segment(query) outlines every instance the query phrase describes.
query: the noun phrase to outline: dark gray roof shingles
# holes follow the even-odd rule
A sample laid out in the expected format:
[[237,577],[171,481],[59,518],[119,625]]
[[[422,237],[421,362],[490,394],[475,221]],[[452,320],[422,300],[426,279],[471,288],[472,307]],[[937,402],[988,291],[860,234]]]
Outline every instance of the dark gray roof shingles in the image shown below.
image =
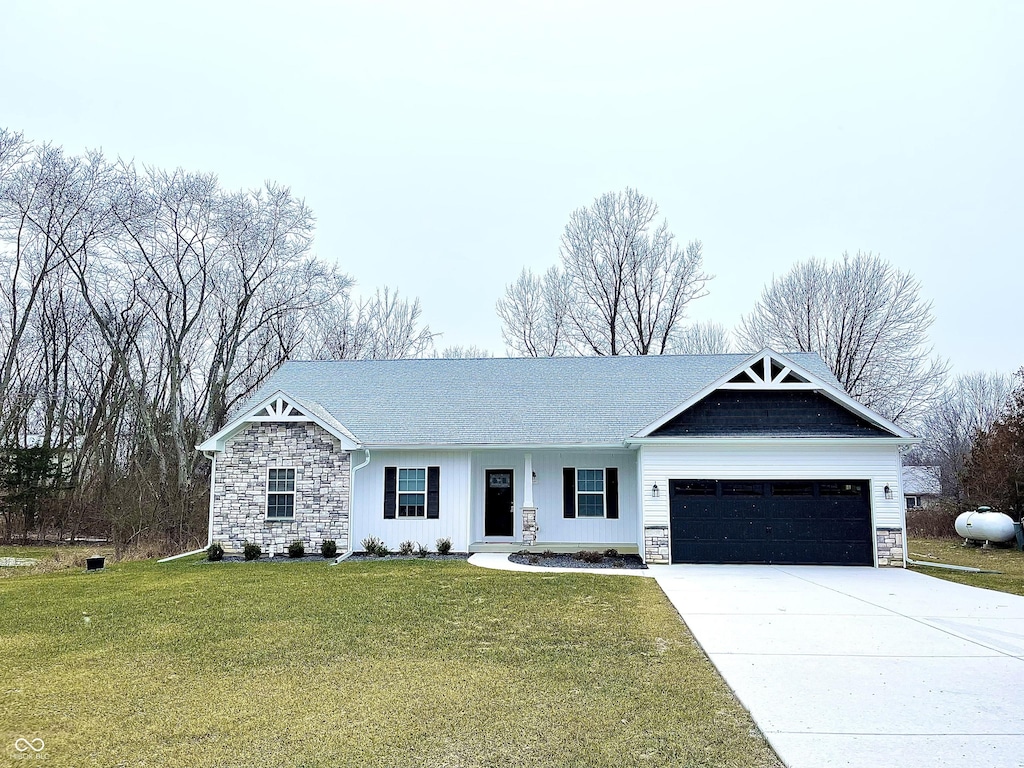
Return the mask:
[[[431,359],[375,361],[288,361],[274,374],[247,407],[281,389],[299,399],[319,404],[363,443],[373,445],[460,445],[485,444],[616,445],[668,412],[750,357],[737,355],[561,358],[494,358],[463,360]],[[788,354],[793,361],[827,382],[837,383],[817,354]]]

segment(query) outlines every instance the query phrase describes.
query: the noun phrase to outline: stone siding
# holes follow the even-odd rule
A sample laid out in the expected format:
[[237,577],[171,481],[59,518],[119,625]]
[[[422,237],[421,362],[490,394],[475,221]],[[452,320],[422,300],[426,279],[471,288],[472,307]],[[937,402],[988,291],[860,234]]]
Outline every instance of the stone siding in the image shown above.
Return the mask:
[[878,567],[904,567],[904,534],[903,529],[879,527],[876,531],[876,540],[878,563]]
[[[251,424],[227,442],[224,452],[217,456],[214,484],[212,541],[220,543],[230,552],[240,551],[246,542],[258,543],[266,555],[273,548],[278,555],[285,553],[288,545],[295,540],[303,540],[307,554],[317,553],[323,540],[334,539],[340,553],[349,547],[350,454],[342,450],[338,440],[316,424],[303,422],[263,422]],[[268,519],[266,515],[268,468],[295,468],[294,518],[290,520]]]
[[536,542],[538,529],[537,520],[537,507],[522,507],[522,538],[524,545],[531,546]]
[[650,564],[666,564],[670,562],[669,543],[669,530],[667,526],[646,526],[644,530],[644,560]]

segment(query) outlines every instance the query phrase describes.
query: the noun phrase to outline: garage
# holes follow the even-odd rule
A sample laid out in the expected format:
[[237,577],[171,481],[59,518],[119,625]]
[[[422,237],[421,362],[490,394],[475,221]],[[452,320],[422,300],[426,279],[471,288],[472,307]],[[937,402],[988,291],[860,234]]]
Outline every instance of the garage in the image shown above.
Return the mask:
[[866,480],[750,480],[673,479],[669,481],[671,563],[732,563],[847,565],[873,565],[873,530],[871,518],[870,483]]

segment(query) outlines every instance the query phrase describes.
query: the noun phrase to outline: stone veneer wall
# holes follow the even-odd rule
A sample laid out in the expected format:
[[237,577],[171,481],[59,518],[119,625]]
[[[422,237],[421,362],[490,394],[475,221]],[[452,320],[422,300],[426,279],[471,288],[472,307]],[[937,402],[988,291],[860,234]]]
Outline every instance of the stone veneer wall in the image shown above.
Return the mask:
[[[229,551],[241,551],[246,541],[258,544],[266,554],[272,546],[280,556],[291,542],[300,539],[305,543],[307,554],[317,553],[324,539],[334,539],[340,552],[349,546],[350,454],[342,450],[338,440],[316,424],[303,422],[261,422],[252,424],[229,441],[217,458],[213,492],[213,541],[220,543]],[[292,520],[268,520],[266,516],[267,478],[270,467],[292,468],[296,469],[294,516]]]
[[522,507],[522,539],[524,544],[530,546],[536,543],[538,529],[537,520],[537,507]]
[[904,567],[904,534],[903,529],[879,527],[876,531],[876,540],[878,563],[878,567]]
[[645,562],[655,564],[669,564],[669,530],[667,526],[646,526],[644,530],[644,542]]

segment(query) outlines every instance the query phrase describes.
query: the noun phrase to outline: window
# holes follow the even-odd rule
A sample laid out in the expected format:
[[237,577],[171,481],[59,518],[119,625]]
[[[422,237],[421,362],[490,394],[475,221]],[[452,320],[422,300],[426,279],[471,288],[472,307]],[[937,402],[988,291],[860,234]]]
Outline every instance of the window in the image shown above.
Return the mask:
[[601,469],[577,469],[577,517],[605,517],[605,471]]
[[715,496],[717,492],[717,483],[713,480],[709,481],[673,481],[673,493],[676,495],[689,496]]
[[785,482],[777,481],[772,484],[772,495],[775,497],[810,497],[814,495],[814,482],[790,481]]
[[906,501],[906,506],[907,510],[917,508],[921,506],[919,496],[913,496],[909,495],[905,497]]
[[397,473],[398,491],[398,504],[397,517],[402,518],[421,518],[426,517],[426,476],[427,472],[425,468],[399,468]]
[[267,517],[277,519],[294,517],[295,475],[295,469],[271,468],[268,471],[267,494]]
[[722,482],[722,496],[763,496],[765,488],[764,483],[754,482],[745,482],[734,481],[730,482]]
[[820,496],[863,496],[865,485],[861,483],[854,482],[850,483],[834,482],[829,483],[823,482],[819,484],[819,492]]

